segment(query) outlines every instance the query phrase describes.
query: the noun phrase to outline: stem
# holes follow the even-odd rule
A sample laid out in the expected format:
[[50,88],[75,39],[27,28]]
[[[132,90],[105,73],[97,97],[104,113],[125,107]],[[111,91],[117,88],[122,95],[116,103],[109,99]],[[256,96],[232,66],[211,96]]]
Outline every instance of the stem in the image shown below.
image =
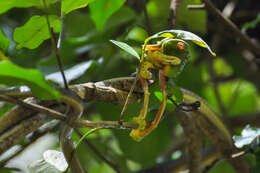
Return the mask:
[[21,105],[22,106],[33,110],[39,112],[49,115],[56,119],[63,120],[63,121],[66,120],[66,116],[63,114],[54,110],[47,108],[37,104],[25,102],[17,99],[15,99],[9,96],[0,95],[0,100],[9,102],[17,105]]
[[148,35],[151,35],[152,33],[152,28],[151,23],[147,10],[146,6],[147,2],[147,0],[145,0],[144,2],[143,0],[143,4],[144,8],[143,6],[144,10],[143,8],[145,19],[145,20],[147,28]]
[[205,8],[210,12],[220,19],[221,24],[222,23],[232,30],[235,35],[240,38],[244,45],[245,46],[250,50],[258,55],[260,55],[260,46],[253,43],[247,35],[241,32],[239,28],[229,19],[222,14],[219,9],[216,8],[210,0],[203,0],[205,4]]
[[[53,29],[50,25],[48,14],[46,14],[46,19],[50,35],[51,35],[52,46],[55,53],[59,68],[62,76],[65,89],[68,89],[68,85],[65,75],[63,68],[61,59],[59,50],[57,46],[56,47],[57,43],[53,30]],[[43,0],[44,8],[47,9],[47,5],[46,0]]]
[[90,141],[85,138],[82,137],[83,136],[80,131],[79,132],[76,128],[75,132],[82,138],[80,139],[83,139],[83,143],[84,142],[88,145],[90,149],[92,149],[95,154],[102,160],[108,164],[109,166],[115,170],[115,172],[120,173],[120,169],[119,171],[118,166],[113,163],[106,158],[105,157],[102,153],[100,153],[97,149]]
[[60,31],[58,40],[57,47],[59,49],[61,49],[62,45],[62,42],[64,34],[64,14],[62,10],[62,0],[60,0],[61,8],[60,16],[61,26],[61,31]]

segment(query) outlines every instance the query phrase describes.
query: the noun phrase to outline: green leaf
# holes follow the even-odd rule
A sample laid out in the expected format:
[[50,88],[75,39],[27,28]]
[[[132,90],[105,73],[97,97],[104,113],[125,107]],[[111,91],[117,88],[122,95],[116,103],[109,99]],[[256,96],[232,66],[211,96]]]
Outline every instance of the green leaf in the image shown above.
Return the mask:
[[[177,26],[181,25],[180,29],[181,28],[185,27],[192,30],[197,31],[204,34],[205,33],[207,32],[206,28],[207,16],[207,12],[204,10],[189,10],[187,7],[187,5],[192,4],[197,5],[195,4],[200,4],[202,3],[201,0],[186,0],[184,1],[180,1],[180,3],[177,12],[178,18],[177,22]],[[197,22],[192,22],[192,21],[196,21]]]
[[211,50],[211,49],[205,41],[204,41],[198,36],[190,32],[182,30],[167,30],[160,32],[154,35],[147,39],[146,38],[146,42],[150,40],[152,38],[161,37],[178,38],[182,39],[186,41],[191,41],[196,44],[204,48],[207,48],[212,55],[215,56],[217,55]]
[[0,27],[0,49],[1,49],[5,52],[6,52],[9,46],[10,42],[10,41],[4,34],[1,29]]
[[[1,0],[0,3],[0,14],[4,13],[9,10],[16,7],[17,8],[26,8],[34,6],[43,6],[42,1],[43,0]],[[46,2],[47,4],[54,3],[58,0],[45,0],[48,2]]]
[[12,168],[2,167],[4,168],[0,168],[0,173],[13,173],[13,171],[17,171],[20,172],[21,170],[17,168]]
[[0,48],[0,61],[3,60],[11,60],[6,56],[5,55]]
[[62,3],[62,9],[63,13],[67,14],[74,10],[81,8],[83,8],[87,6],[92,0],[63,0]]
[[39,71],[35,69],[26,69],[18,66],[9,61],[1,61],[0,64],[0,83],[3,84],[10,86],[17,85],[26,85],[31,88],[33,95],[42,99],[51,99],[56,98],[54,99],[59,99],[59,92],[51,88],[48,84],[44,78],[43,74]]
[[232,166],[226,161],[228,160],[222,160],[218,162],[213,168],[208,171],[208,173],[220,173],[218,172],[225,173],[236,173],[236,172]]
[[[160,106],[162,99],[162,94],[160,90],[160,86],[158,81],[156,81],[150,86],[149,91],[154,94],[152,94],[150,95],[150,99],[149,108],[152,109],[158,108]],[[166,93],[171,95],[173,100],[177,103],[182,103],[183,99],[183,93],[179,87],[170,79],[167,83],[166,90],[168,92]],[[171,101],[167,99],[167,102],[166,111],[171,112],[175,110],[176,108],[176,106]]]
[[212,61],[214,61],[213,67],[214,67],[215,72],[217,76],[224,76],[226,77],[231,75],[235,72],[234,71],[232,67],[232,66],[229,65],[224,58],[216,58]]
[[167,86],[166,88],[167,94],[173,95],[172,96],[173,100],[174,100],[178,103],[182,103],[183,101],[183,93],[179,87],[174,83],[172,79],[171,79],[167,82]]
[[115,173],[115,169],[114,171],[111,167],[104,163],[100,163],[102,164],[99,164],[91,169],[90,172],[93,173],[103,173],[101,172],[106,173]]
[[108,18],[118,10],[124,4],[126,0],[95,0],[95,1],[89,4],[91,15],[92,20],[95,22],[96,26],[97,29],[100,30],[102,29],[104,25]]
[[[166,149],[169,145],[170,140],[169,125],[167,119],[169,117],[165,117],[165,119],[161,121],[158,127],[150,134],[144,138],[141,142],[137,142],[132,139],[129,135],[130,131],[127,130],[123,131],[112,131],[117,138],[120,146],[120,148],[123,153],[124,158],[126,158],[142,165],[142,168],[155,164],[156,159],[159,153]],[[98,112],[101,115],[103,120],[112,120],[117,121],[123,106],[114,105],[110,103],[106,103],[96,102],[95,104],[97,108]],[[143,105],[142,103],[138,103],[134,104],[129,104],[125,116],[125,121],[129,121],[139,114]],[[153,120],[159,106],[158,106],[156,110],[149,112],[147,116],[147,120]],[[150,110],[150,103],[149,108]]]
[[22,8],[30,7],[35,5],[37,5],[29,1],[21,0],[1,0],[0,3],[0,14],[4,13],[10,9],[15,7]]
[[258,95],[258,91],[256,87],[251,83],[247,81],[239,80],[233,80],[235,81],[226,82],[219,85],[219,92],[222,99],[222,101],[224,105],[227,109],[229,115],[233,115],[250,114],[256,112],[258,109],[258,104],[260,100]]
[[134,40],[140,42],[144,42],[144,41],[148,36],[147,32],[142,28],[140,27],[134,27],[134,28],[130,30],[126,37],[127,39]]
[[[14,41],[18,42],[17,49],[22,49],[20,48],[25,47],[31,49],[37,48],[43,41],[49,39],[50,37],[49,29],[48,29],[46,17],[44,16],[34,16],[29,19],[29,20],[24,26],[18,27],[15,29],[14,34]],[[59,18],[58,17],[54,15],[50,15],[49,17],[50,25],[53,29],[54,32],[59,32],[61,27],[61,23]]]
[[110,40],[111,42],[119,47],[130,54],[134,56],[140,60],[140,56],[138,54],[132,47],[125,43],[113,40]]

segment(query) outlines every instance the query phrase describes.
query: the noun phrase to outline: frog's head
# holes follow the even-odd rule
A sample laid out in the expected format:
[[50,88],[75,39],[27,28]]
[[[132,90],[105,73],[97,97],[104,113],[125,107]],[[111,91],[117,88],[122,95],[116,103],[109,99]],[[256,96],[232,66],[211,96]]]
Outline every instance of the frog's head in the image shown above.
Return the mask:
[[189,44],[183,40],[181,39],[166,38],[162,40],[160,44],[161,44],[161,49],[163,54],[171,56],[173,56],[177,57],[182,60],[186,60],[188,58],[187,56],[189,53]]
[[184,67],[188,61],[190,56],[189,55],[189,44],[185,41],[181,39],[166,38],[162,40],[161,41],[161,47],[162,53],[166,55],[178,57],[181,61],[181,64],[177,66],[172,66],[167,69],[168,76],[171,77],[176,77],[182,72]]

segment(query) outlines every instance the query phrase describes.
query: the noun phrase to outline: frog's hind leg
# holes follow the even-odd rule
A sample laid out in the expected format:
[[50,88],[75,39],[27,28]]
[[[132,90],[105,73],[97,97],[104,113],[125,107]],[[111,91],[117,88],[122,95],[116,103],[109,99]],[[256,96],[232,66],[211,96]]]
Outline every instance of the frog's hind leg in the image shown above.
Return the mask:
[[145,78],[139,77],[144,91],[144,101],[142,109],[139,115],[139,116],[134,118],[134,121],[138,123],[138,128],[131,131],[130,135],[134,140],[139,141],[143,138],[138,134],[143,130],[144,130],[146,126],[146,122],[145,120],[147,113],[149,102],[149,98],[150,94],[148,89],[148,84]]
[[162,93],[162,101],[158,111],[155,118],[149,127],[140,133],[140,136],[144,136],[148,135],[151,131],[157,127],[160,121],[161,117],[162,117],[165,110],[167,98],[166,86],[167,78],[164,74],[162,70],[160,70],[159,73],[160,88]]
[[132,130],[131,134],[129,135],[132,137],[136,140],[139,141],[145,136],[149,134],[152,130],[156,128],[159,123],[160,120],[165,110],[167,97],[166,88],[166,84],[167,78],[164,74],[162,70],[160,70],[159,73],[160,88],[162,92],[163,98],[159,109],[157,113],[155,118],[149,127],[145,129],[139,129]]

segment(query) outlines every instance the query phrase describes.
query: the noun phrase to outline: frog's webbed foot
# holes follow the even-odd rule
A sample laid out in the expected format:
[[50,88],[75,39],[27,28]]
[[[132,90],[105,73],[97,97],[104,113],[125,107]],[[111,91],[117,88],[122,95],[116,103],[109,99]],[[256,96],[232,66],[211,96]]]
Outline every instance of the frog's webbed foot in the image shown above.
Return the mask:
[[139,117],[134,117],[134,120],[137,124],[138,122],[138,128],[131,131],[130,136],[136,141],[141,141],[143,137],[141,134],[142,132],[146,127],[146,121],[143,119]]

